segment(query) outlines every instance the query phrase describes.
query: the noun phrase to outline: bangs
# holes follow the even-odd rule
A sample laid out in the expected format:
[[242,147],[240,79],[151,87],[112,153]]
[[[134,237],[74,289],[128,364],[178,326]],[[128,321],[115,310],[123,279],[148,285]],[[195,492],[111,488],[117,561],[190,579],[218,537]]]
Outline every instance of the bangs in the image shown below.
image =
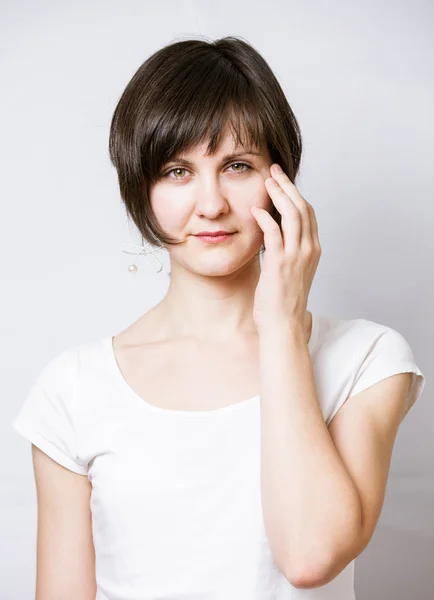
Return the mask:
[[[147,83],[147,94],[141,94],[141,102],[137,103],[137,87],[141,84],[133,78],[130,89],[126,90],[114,116],[112,125],[113,135],[112,153],[118,166],[122,156],[128,157],[129,168],[136,172],[141,171],[148,184],[156,181],[163,165],[181,153],[188,151],[207,142],[206,155],[215,154],[224,134],[229,130],[233,137],[235,145],[259,150],[264,148],[271,127],[270,123],[264,121],[268,112],[262,104],[256,88],[233,64],[218,53],[213,54],[208,51],[202,55],[196,52],[194,59],[187,53],[178,61],[165,61],[168,66],[160,65],[158,71],[158,84],[150,79]],[[123,127],[129,131],[122,131],[119,122],[121,114]],[[123,145],[124,153],[118,152],[119,145]]]
[[146,145],[142,157],[149,170],[147,174],[152,182],[157,178],[163,165],[183,153],[192,150],[201,144],[206,144],[205,155],[212,155],[216,153],[225,134],[229,132],[233,139],[233,152],[243,149],[262,151],[266,146],[267,129],[260,117],[261,112],[255,104],[254,100],[244,95],[237,98],[227,90],[222,95],[209,94],[208,90],[213,88],[204,81],[204,92],[209,95],[206,102],[198,102],[192,99],[189,108],[191,112],[189,118],[180,106],[175,106],[173,112],[165,115],[164,121],[154,132],[152,145]]
[[[227,134],[233,137],[233,152],[253,150],[268,155],[272,161],[281,164],[291,181],[295,180],[299,167],[302,148],[301,134],[298,123],[281,87],[270,67],[256,49],[242,39],[227,37],[210,43],[199,40],[185,40],[168,45],[151,55],[138,69],[124,90],[114,112],[110,127],[109,154],[118,174],[120,193],[129,214],[144,238],[152,243],[172,244],[174,239],[162,230],[153,213],[150,200],[151,188],[159,179],[164,165],[199,146],[205,146],[205,155],[214,155]],[[272,207],[272,215],[278,223],[281,215]]]

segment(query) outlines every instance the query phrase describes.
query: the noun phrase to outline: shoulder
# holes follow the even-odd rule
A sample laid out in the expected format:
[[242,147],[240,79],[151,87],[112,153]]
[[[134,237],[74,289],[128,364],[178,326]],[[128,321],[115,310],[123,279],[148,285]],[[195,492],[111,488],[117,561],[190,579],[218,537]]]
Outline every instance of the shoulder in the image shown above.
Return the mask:
[[377,351],[388,348],[405,353],[411,350],[409,343],[402,333],[391,327],[381,323],[363,318],[357,318],[347,319],[322,315],[320,317],[320,340],[323,346],[330,346],[337,350],[341,350],[346,353],[356,362],[365,358],[367,352],[373,349]]
[[368,380],[367,373],[371,379],[375,379],[380,372],[391,371],[401,372],[410,371],[422,375],[416,364],[416,360],[412,347],[403,333],[385,324],[363,318],[345,319],[322,317],[322,343],[329,351],[329,355],[334,359],[339,359],[339,363],[352,376],[355,384],[358,379]]
[[406,402],[406,414],[423,392],[425,385],[425,377],[417,363],[413,349],[406,337],[398,330],[380,323],[364,319],[358,319],[353,336],[354,340],[355,358],[351,391],[350,396],[355,395],[386,378],[403,373],[411,373],[412,375]]
[[79,378],[85,373],[88,368],[97,363],[101,359],[103,347],[108,337],[104,336],[76,344],[67,346],[62,350],[46,360],[36,377],[36,381],[40,384],[51,388],[60,387],[65,388],[78,382]]
[[43,366],[27,393],[13,422],[14,429],[25,438],[63,466],[81,474],[87,474],[87,463],[80,450],[80,439],[82,431],[84,407],[89,407],[89,387],[78,386],[87,372],[93,372],[97,363],[101,360],[101,343],[106,337],[88,342],[68,347],[52,356]]
[[348,397],[353,396],[384,379],[399,373],[412,373],[411,385],[407,400],[407,412],[422,393],[425,385],[425,378],[416,361],[413,350],[405,336],[399,331],[387,325],[363,318],[343,319],[334,317],[320,316],[320,333],[317,345],[318,355],[315,365],[316,378],[329,421]]
[[411,363],[415,362],[412,349],[408,341],[402,332],[389,326],[375,321],[362,318],[348,320],[346,341],[348,346],[354,351],[355,362],[360,364],[368,359],[373,360],[381,356],[384,361],[400,359]]

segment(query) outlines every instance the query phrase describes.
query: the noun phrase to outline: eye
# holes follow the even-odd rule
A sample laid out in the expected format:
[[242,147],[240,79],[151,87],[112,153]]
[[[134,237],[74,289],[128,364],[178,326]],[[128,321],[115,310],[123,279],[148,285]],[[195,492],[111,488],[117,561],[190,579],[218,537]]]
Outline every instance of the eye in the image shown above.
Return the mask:
[[[180,167],[173,168],[164,174],[163,177],[181,180],[186,177],[180,177],[176,176],[170,177],[168,176],[172,173],[187,172],[189,171],[185,168]],[[235,169],[232,173],[243,173],[253,168],[249,165],[241,162],[236,162],[238,163],[234,163],[227,168],[238,166],[239,167],[245,167],[242,169]]]
[[231,165],[230,165],[231,167],[238,166],[242,166],[246,168],[242,170],[235,170],[234,172],[242,173],[248,170],[251,170],[252,167],[245,163],[237,162],[239,163],[234,163]]
[[[187,171],[187,169],[179,167],[169,170],[166,174],[162,175],[165,177],[168,177],[170,173],[175,172],[183,171]],[[173,177],[171,178],[178,179],[182,179],[182,177]]]

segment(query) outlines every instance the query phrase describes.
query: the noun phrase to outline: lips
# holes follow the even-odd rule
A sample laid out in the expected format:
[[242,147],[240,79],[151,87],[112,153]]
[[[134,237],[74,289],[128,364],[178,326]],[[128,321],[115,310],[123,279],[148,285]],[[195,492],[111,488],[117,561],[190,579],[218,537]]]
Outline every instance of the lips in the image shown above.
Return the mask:
[[207,234],[203,233],[195,235],[201,243],[210,244],[215,245],[213,244],[218,244],[228,242],[234,233],[225,232],[225,233],[214,232],[210,232]]
[[217,231],[204,231],[194,235],[198,236],[214,236],[229,235],[233,232],[223,231],[225,230],[221,230]]

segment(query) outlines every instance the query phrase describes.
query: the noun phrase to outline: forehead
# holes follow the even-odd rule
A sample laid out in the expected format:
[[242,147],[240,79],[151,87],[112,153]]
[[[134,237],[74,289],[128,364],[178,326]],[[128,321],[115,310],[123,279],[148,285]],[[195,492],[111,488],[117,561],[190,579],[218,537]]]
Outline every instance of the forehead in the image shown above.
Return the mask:
[[[266,153],[265,143],[261,148],[249,140],[247,135],[245,141],[245,145],[237,141],[230,129],[227,126],[223,132],[222,132],[219,145],[216,148],[214,154],[217,157],[226,156],[230,156],[234,154],[251,152],[264,157]],[[177,157],[188,157],[190,158],[202,156],[211,156],[207,151],[209,140],[207,140],[192,147],[181,151],[177,153]]]

